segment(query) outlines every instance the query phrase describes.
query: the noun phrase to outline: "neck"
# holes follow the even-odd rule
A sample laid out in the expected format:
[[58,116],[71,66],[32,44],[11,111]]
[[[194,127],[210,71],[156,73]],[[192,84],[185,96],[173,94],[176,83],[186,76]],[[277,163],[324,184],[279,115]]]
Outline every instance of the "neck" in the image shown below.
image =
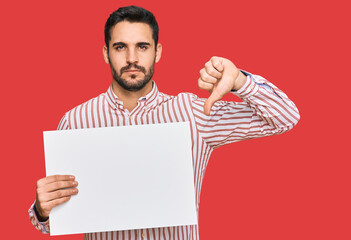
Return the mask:
[[152,91],[153,82],[152,80],[147,83],[144,88],[141,89],[137,91],[130,91],[126,90],[119,85],[115,80],[113,80],[112,85],[112,89],[115,95],[122,101],[125,108],[130,112],[137,106],[138,101],[141,97],[145,96]]

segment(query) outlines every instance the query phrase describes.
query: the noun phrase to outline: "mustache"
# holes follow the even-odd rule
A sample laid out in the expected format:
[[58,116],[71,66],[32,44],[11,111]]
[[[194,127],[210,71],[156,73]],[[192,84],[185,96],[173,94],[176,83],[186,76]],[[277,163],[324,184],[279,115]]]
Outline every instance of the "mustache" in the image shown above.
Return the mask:
[[139,70],[145,74],[146,72],[145,68],[134,63],[132,64],[130,64],[126,66],[121,68],[120,71],[121,75],[124,71],[126,71],[132,68],[132,67]]

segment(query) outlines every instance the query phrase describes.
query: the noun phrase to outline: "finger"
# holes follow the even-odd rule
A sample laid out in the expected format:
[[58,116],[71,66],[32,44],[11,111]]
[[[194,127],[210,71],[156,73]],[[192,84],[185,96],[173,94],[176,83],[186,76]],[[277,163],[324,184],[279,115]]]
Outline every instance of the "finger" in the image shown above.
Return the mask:
[[206,90],[212,92],[214,85],[214,84],[203,81],[200,77],[198,80],[198,85],[200,89]]
[[207,74],[217,79],[220,79],[222,77],[222,73],[216,69],[213,65],[211,61],[205,64],[205,70]]
[[59,181],[51,183],[50,183],[43,186],[37,189],[38,193],[45,192],[50,192],[66,188],[70,188],[78,186],[78,182],[76,181]]
[[214,84],[215,83],[218,81],[217,78],[214,77],[209,75],[206,71],[205,69],[201,69],[200,72],[200,76],[203,81],[206,82]]
[[53,175],[46,177],[39,180],[38,179],[37,186],[39,185],[39,186],[54,182],[59,181],[71,181],[75,179],[75,176],[71,175]]
[[64,197],[50,201],[48,202],[51,207],[51,210],[54,206],[55,207],[63,203],[68,201],[71,197],[72,196],[68,196]]
[[210,114],[211,109],[215,102],[221,99],[219,98],[221,97],[214,96],[216,95],[212,93],[209,98],[205,101],[204,106],[204,113],[209,116]]
[[64,197],[47,202],[46,202],[41,205],[42,213],[43,213],[42,217],[46,218],[50,216],[49,215],[52,209],[53,208],[66,202],[69,200],[70,200],[71,196],[66,196],[68,197]]
[[210,61],[211,61],[212,65],[217,71],[222,72],[224,70],[223,63],[223,59],[218,57],[212,57]]
[[72,188],[70,189],[58,190],[53,192],[47,193],[41,196],[38,196],[39,203],[40,202],[46,202],[50,201],[64,197],[65,197],[78,194],[78,189],[76,188]]

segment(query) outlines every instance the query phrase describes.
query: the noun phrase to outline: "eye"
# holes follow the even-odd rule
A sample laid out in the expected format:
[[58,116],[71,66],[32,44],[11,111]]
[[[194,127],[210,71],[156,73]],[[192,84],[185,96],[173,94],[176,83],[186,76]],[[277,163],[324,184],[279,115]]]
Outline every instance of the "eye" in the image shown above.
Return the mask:
[[126,47],[122,45],[119,45],[114,48],[117,50],[121,50]]
[[142,50],[146,50],[148,47],[145,45],[141,45],[138,47]]

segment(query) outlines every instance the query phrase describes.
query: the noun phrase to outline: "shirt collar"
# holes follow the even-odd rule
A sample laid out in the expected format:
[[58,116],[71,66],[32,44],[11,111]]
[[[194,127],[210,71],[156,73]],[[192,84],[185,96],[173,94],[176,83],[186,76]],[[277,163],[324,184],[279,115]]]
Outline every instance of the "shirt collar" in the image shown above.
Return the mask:
[[[145,105],[154,106],[157,102],[159,94],[159,92],[156,83],[153,81],[152,80],[153,85],[152,89],[147,95],[140,98],[139,98],[138,102],[139,101],[145,102]],[[109,104],[112,108],[116,109],[117,105],[122,103],[122,101],[117,97],[113,91],[112,86],[112,84],[111,84],[108,89],[106,93],[106,99]]]

